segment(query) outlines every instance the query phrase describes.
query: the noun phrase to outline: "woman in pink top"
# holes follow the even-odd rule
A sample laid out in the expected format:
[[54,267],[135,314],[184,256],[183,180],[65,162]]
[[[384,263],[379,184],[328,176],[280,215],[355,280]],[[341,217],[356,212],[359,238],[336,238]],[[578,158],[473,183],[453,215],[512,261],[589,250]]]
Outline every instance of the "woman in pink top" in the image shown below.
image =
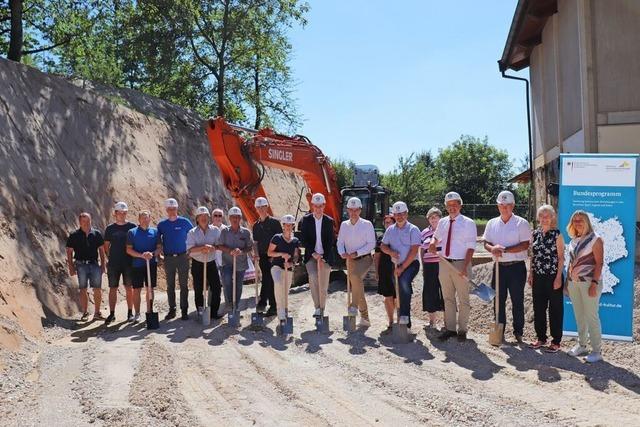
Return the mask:
[[429,316],[429,327],[436,327],[437,312],[444,310],[444,305],[439,278],[439,256],[428,251],[432,237],[436,230],[438,223],[442,216],[442,212],[437,208],[433,207],[428,212],[426,216],[430,225],[422,231],[422,244],[420,248],[420,253],[423,269],[423,291],[422,295],[423,311],[427,312]]

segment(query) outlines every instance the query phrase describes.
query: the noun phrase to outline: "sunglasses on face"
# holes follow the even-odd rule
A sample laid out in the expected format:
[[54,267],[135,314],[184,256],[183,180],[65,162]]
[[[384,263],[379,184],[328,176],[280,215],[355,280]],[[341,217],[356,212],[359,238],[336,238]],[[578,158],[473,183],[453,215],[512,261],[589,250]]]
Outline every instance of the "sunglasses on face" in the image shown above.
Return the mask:
[[222,217],[222,215],[218,214],[214,214],[213,217]]

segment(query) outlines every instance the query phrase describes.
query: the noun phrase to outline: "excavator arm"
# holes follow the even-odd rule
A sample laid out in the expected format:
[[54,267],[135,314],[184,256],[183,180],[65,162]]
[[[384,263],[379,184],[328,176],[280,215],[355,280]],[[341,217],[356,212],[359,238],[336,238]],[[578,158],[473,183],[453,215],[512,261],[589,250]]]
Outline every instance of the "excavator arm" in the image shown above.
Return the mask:
[[[308,187],[307,199],[309,200],[312,193],[321,193],[325,195],[326,201],[325,213],[333,218],[337,229],[341,221],[341,196],[335,172],[328,159],[317,146],[313,145],[306,137],[298,135],[292,137],[278,134],[269,129],[263,129],[258,131],[227,123],[222,117],[208,120],[207,130],[212,156],[218,165],[226,187],[230,192],[250,223],[256,221],[258,217],[254,204],[256,197],[266,197],[262,182],[265,166],[293,172],[301,176]],[[242,133],[248,133],[249,137],[244,138]]]

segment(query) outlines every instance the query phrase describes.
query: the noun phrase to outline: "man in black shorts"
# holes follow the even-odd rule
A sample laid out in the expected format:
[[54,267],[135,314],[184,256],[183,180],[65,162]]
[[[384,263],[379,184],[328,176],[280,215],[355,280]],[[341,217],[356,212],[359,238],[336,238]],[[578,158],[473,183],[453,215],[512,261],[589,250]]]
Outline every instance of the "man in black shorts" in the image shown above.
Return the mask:
[[127,221],[128,205],[124,202],[117,202],[114,209],[115,222],[106,227],[104,237],[105,243],[104,248],[108,259],[107,270],[109,289],[109,307],[110,313],[105,322],[107,325],[115,320],[115,308],[117,301],[118,288],[121,276],[125,288],[127,307],[127,321],[133,321],[133,315],[132,310],[133,306],[132,273],[132,259],[126,252],[126,244],[127,234],[129,230],[136,227],[134,223]]
[[[158,230],[149,226],[151,221],[150,211],[144,210],[139,213],[139,226],[128,231],[127,236],[127,254],[133,258],[132,267],[132,275],[133,301],[135,313],[133,322],[138,323],[140,316],[141,290],[143,286],[148,286],[147,265],[147,259],[149,264],[151,283],[151,287],[155,288],[157,284],[157,257],[159,253],[158,246],[160,242]],[[150,312],[151,306],[147,305],[147,312]]]

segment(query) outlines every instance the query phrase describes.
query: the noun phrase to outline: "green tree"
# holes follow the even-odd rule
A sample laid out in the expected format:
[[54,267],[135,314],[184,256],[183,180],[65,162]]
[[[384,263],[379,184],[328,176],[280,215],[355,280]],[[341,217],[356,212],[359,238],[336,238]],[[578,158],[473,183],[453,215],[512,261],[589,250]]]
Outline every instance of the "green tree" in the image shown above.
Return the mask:
[[512,173],[512,164],[506,151],[490,146],[486,137],[482,139],[466,135],[462,135],[458,140],[445,149],[440,150],[439,155],[435,163],[435,169],[447,190],[459,192],[465,203],[493,204],[497,195],[501,190],[511,188],[508,181]]
[[421,153],[413,153],[407,157],[400,157],[398,161],[398,166],[390,173],[382,175],[382,183],[390,192],[390,197],[392,201],[397,201],[401,200],[408,204],[411,213],[425,213],[430,207],[441,203],[444,195],[444,182],[440,177],[435,168],[436,163],[433,158],[430,152],[423,152]]

